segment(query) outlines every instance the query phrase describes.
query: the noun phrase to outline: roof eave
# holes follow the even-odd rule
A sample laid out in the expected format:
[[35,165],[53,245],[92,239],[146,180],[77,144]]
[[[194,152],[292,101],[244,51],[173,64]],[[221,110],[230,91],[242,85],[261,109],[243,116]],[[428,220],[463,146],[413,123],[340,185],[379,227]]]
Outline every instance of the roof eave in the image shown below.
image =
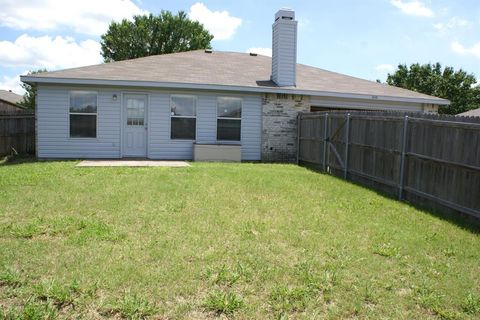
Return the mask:
[[208,84],[183,83],[167,82],[140,81],[122,80],[83,79],[77,78],[60,78],[33,76],[26,76],[20,76],[21,81],[32,84],[35,83],[56,84],[69,85],[93,85],[114,86],[137,87],[165,88],[184,89],[212,90],[229,91],[235,91],[255,93],[280,93],[304,95],[315,96],[321,96],[370,100],[377,101],[377,100],[403,102],[431,104],[444,105],[450,104],[449,100],[438,98],[413,98],[393,96],[373,95],[352,93],[348,93],[308,90],[302,90],[293,88],[271,87],[235,86],[228,85]]

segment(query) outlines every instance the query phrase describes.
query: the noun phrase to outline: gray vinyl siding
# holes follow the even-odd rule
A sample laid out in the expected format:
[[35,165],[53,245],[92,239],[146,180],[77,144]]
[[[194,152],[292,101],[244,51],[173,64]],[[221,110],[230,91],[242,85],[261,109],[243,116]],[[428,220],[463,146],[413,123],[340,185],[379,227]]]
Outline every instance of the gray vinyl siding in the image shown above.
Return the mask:
[[148,144],[148,157],[154,159],[193,159],[193,145],[194,141],[174,140],[170,139],[170,98],[172,94],[190,94],[196,96],[197,110],[197,122],[196,143],[217,143],[216,137],[217,115],[217,97],[239,97],[243,99],[242,110],[241,136],[242,154],[242,160],[261,160],[261,99],[260,95],[243,95],[222,93],[176,92],[154,92],[150,94],[149,128],[150,136]]
[[337,109],[364,110],[382,110],[403,111],[410,112],[423,111],[423,105],[420,103],[398,102],[392,101],[380,101],[378,100],[374,101],[370,100],[350,99],[343,98],[325,97],[312,96],[310,99],[311,106],[321,107],[325,107]]
[[38,158],[118,158],[120,154],[120,98],[113,102],[112,98],[113,92],[108,90],[96,90],[90,87],[88,90],[98,91],[97,121],[97,138],[69,138],[69,95],[70,89],[60,88],[54,88],[39,86],[37,94],[37,149]]
[[262,121],[261,100],[261,96],[247,96],[243,98],[242,121],[242,130],[241,134],[242,144],[242,159],[247,160],[260,160],[261,156],[261,133]]
[[192,159],[192,141],[174,140],[170,140],[170,121],[171,117],[170,112],[170,93],[150,92],[149,115],[149,127],[148,150],[147,149],[148,158],[155,159]]
[[[122,157],[122,97],[122,93],[137,93],[136,91],[113,88],[56,87],[39,85],[37,103],[38,134],[37,139],[38,158],[117,158]],[[193,158],[193,141],[170,140],[170,98],[172,94],[189,94],[197,97],[197,124],[196,143],[216,143],[216,119],[217,97],[224,96],[240,97],[243,101],[242,112],[241,142],[242,148],[242,160],[261,160],[261,96],[257,94],[247,94],[243,95],[218,92],[195,91],[139,90],[138,93],[148,94],[149,99],[148,118],[147,157],[153,159],[182,159],[189,160]],[[97,121],[97,138],[69,138],[69,94],[71,90],[90,90],[98,92]],[[117,101],[112,100],[113,94],[117,95]]]
[[272,43],[272,80],[281,86],[291,86],[296,84],[296,79],[297,31],[297,22],[293,21],[277,20],[273,26],[272,34],[273,38]]

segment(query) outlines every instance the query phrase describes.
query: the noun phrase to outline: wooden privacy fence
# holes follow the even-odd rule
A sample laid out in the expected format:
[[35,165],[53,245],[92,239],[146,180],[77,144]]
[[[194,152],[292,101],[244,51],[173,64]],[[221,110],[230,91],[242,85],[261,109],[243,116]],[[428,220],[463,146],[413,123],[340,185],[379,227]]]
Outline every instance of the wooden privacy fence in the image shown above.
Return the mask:
[[315,165],[325,172],[374,188],[411,202],[436,208],[458,211],[480,219],[480,118],[459,117],[414,113],[372,112],[353,111],[349,112],[319,112],[298,114],[298,162]]
[[29,111],[17,112],[0,113],[0,156],[5,156],[13,153],[24,154],[35,154],[35,116],[33,112]]

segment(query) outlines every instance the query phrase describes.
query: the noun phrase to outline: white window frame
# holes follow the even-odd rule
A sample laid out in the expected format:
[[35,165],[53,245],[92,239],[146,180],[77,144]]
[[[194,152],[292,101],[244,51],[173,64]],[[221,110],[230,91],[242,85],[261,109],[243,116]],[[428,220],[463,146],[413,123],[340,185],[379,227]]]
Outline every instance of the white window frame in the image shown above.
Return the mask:
[[[193,95],[179,94],[174,94],[170,96],[170,104],[169,108],[170,116],[170,127],[169,134],[170,140],[175,141],[196,141],[198,131],[197,120],[197,96]],[[174,118],[186,118],[195,119],[195,138],[193,139],[182,139],[172,138],[172,123],[171,119]],[[193,98],[195,115],[193,116],[182,116],[172,115],[172,110],[171,112],[173,99],[174,97]]]
[[[99,96],[98,91],[90,90],[70,90],[69,92],[68,115],[68,138],[76,140],[77,139],[84,139],[93,140],[98,139],[98,120]],[[70,127],[71,123],[70,119],[70,115],[95,115],[96,121],[95,120],[96,131],[95,129],[96,134],[95,137],[72,137],[70,131]],[[71,99],[72,93],[79,93],[77,92],[84,93],[91,93],[96,95],[96,112],[94,113],[90,113],[72,112],[70,111],[71,105]]]
[[[241,97],[227,96],[220,96],[222,97],[217,97],[216,106],[216,119],[215,123],[216,125],[216,129],[215,136],[217,143],[241,143],[242,139],[242,129],[243,107],[243,100]],[[238,140],[218,140],[218,120],[220,119],[231,120],[235,120],[240,121],[240,139]],[[240,118],[226,117],[219,117],[218,112],[218,108],[219,100],[221,99],[229,99],[240,100],[241,116]]]

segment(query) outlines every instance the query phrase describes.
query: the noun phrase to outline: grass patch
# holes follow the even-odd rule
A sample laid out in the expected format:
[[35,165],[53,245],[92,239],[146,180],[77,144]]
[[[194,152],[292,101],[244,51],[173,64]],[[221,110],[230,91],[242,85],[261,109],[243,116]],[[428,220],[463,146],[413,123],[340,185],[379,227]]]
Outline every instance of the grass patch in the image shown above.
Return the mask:
[[474,293],[469,293],[465,299],[462,305],[462,308],[465,313],[473,315],[480,315],[480,295],[472,294]]
[[127,235],[117,232],[112,226],[100,220],[89,217],[81,217],[81,218],[66,216],[60,216],[53,219],[35,219],[26,223],[11,223],[1,227],[1,231],[14,237],[22,239],[30,239],[43,236],[50,237],[63,237],[75,244],[84,244],[90,241],[110,241],[115,242],[123,240]]
[[4,268],[0,270],[0,287],[3,286],[15,287],[13,288],[19,287],[22,283],[22,279],[20,274],[18,271],[10,269],[11,268]]
[[121,299],[117,301],[114,305],[107,308],[107,314],[113,314],[111,315],[119,314],[122,318],[131,319],[144,319],[149,316],[153,315],[156,311],[155,306],[145,298],[138,295],[127,292]]
[[80,293],[80,289],[78,283],[75,281],[68,285],[63,285],[58,283],[54,281],[45,281],[38,284],[34,287],[34,293],[35,297],[39,300],[44,301],[55,306],[59,309],[69,306],[73,306],[77,297],[78,297]]
[[243,300],[240,296],[233,292],[229,291],[226,292],[218,290],[214,290],[213,292],[209,293],[204,303],[204,307],[208,310],[220,314],[230,315],[243,308],[245,304]]
[[399,249],[391,244],[392,243],[383,243],[379,245],[376,245],[373,250],[374,253],[384,257],[398,257],[399,255]]
[[271,294],[269,302],[271,306],[272,310],[276,315],[280,317],[284,316],[289,313],[301,312],[304,311],[309,303],[313,298],[316,292],[310,288],[301,287],[289,288],[286,286],[280,286],[275,288]]
[[367,189],[293,165],[196,163],[187,168],[77,168],[74,161],[46,162],[24,161],[7,161],[0,168],[0,319],[143,318],[185,319],[218,316],[246,319],[299,318],[382,318],[405,319],[444,318],[474,319],[479,317],[480,247],[479,233],[410,206],[382,196]]
[[58,318],[58,312],[56,308],[51,305],[47,303],[38,302],[33,300],[28,300],[22,307],[18,308],[11,307],[4,310],[0,310],[0,319],[11,320],[52,320]]
[[248,266],[240,262],[237,262],[234,267],[229,267],[225,264],[218,268],[209,268],[206,272],[206,276],[213,284],[231,286],[238,282],[243,280],[248,282],[252,277],[252,273]]

